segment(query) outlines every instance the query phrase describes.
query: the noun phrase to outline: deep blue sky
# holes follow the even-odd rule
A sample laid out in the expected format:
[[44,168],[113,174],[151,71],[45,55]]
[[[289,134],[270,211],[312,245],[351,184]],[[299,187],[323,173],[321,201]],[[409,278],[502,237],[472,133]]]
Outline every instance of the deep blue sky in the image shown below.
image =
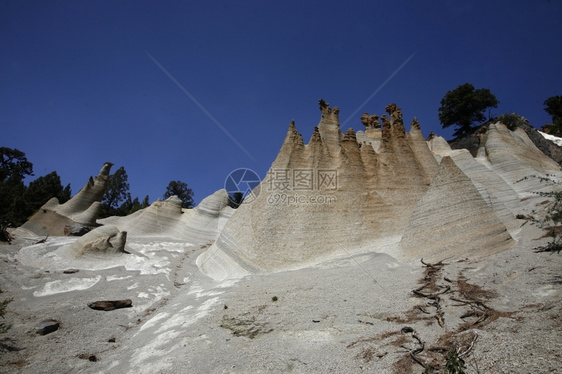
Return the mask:
[[[549,96],[562,95],[562,2],[553,0],[522,1],[262,1],[157,1],[0,1],[0,146],[20,149],[34,165],[35,178],[56,170],[74,194],[108,161],[126,168],[133,197],[149,195],[151,202],[162,196],[169,181],[184,180],[194,191],[197,202],[221,187],[230,171],[247,166],[263,177],[278,152],[292,118],[307,142],[319,120],[318,99],[323,98],[333,106],[339,106],[342,123],[414,52],[414,56],[343,128],[364,129],[359,120],[363,112],[383,114],[385,105],[394,102],[402,107],[407,129],[412,118],[417,116],[425,136],[431,131],[450,139],[453,129],[442,130],[436,112],[445,93],[468,81],[478,88],[489,88],[501,102],[493,115],[514,111],[528,118],[537,128],[551,121],[542,104]],[[153,56],[255,159],[249,158],[148,56]]]

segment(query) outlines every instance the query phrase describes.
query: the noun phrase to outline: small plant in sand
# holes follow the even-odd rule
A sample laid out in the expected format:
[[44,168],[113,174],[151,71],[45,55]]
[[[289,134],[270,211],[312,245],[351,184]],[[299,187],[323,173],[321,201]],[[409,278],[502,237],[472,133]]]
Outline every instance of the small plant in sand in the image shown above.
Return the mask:
[[429,366],[425,366],[425,370],[424,368],[423,374],[433,374],[435,372],[433,368],[434,367]]
[[453,349],[448,352],[446,359],[446,363],[445,368],[447,373],[454,374],[464,374],[466,368],[464,360],[458,355],[457,351]]
[[[552,179],[554,176],[547,174],[546,177],[530,176],[533,178],[538,178],[541,183],[546,183],[549,185],[554,187],[552,191],[546,192],[536,192],[537,195],[548,198],[550,199],[545,208],[545,214],[543,218],[530,217],[531,224],[535,224],[547,231],[547,235],[552,238],[551,241],[544,246],[536,248],[536,252],[556,252],[560,253],[562,250],[562,189],[559,181]],[[528,177],[526,177],[517,182],[528,179]]]
[[273,296],[272,299],[273,303],[274,302],[278,301],[278,297],[277,296]]
[[0,241],[11,243],[11,240],[12,242],[14,238],[13,237],[8,231],[9,224],[7,223],[3,223],[5,224],[0,224]]
[[540,196],[554,198],[547,208],[547,215],[540,223],[548,230],[548,234],[552,239],[547,245],[537,248],[537,252],[556,252],[560,253],[562,249],[562,232],[561,228],[562,222],[562,191],[558,191],[554,192],[540,193]]
[[[13,298],[9,298],[2,301],[0,301],[0,316],[3,320],[5,314],[6,310],[5,310],[8,304],[13,301]],[[12,325],[8,325],[3,322],[0,322],[0,333],[4,333],[8,331]],[[0,288],[0,293],[4,293],[3,292]]]

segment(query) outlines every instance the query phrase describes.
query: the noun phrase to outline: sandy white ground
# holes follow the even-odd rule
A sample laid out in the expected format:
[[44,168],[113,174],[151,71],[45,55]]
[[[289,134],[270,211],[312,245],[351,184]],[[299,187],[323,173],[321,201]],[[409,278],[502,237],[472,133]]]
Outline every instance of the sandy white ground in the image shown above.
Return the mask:
[[[312,268],[220,281],[215,281],[198,271],[195,260],[206,248],[171,239],[129,238],[127,248],[135,253],[113,256],[113,268],[103,259],[78,260],[64,257],[63,247],[72,239],[50,239],[44,244],[31,246],[32,238],[18,238],[14,244],[1,246],[1,283],[6,295],[15,299],[9,306],[6,321],[12,324],[11,330],[2,336],[2,344],[21,350],[3,351],[0,357],[0,371],[8,373],[198,373],[361,372],[394,373],[403,372],[405,363],[411,372],[421,372],[422,368],[409,359],[407,350],[417,347],[410,335],[399,332],[405,326],[413,327],[428,348],[442,343],[437,340],[446,335],[462,340],[478,335],[467,358],[468,372],[495,373],[557,373],[562,367],[562,275],[562,254],[532,253],[542,233],[535,226],[525,225],[518,233],[516,247],[496,255],[474,261],[448,260],[439,277],[449,279],[454,292],[458,279],[495,293],[485,301],[488,306],[502,313],[500,317],[481,326],[475,325],[465,331],[458,331],[467,308],[443,296],[444,328],[434,318],[408,319],[418,304],[428,312],[427,301],[412,294],[424,272],[421,262],[401,263],[387,253],[356,254],[326,261]],[[88,308],[89,301],[133,299],[133,308],[104,312]],[[45,336],[36,335],[35,328],[48,317],[62,322],[60,330]],[[72,275],[62,273],[67,268],[81,269]]]

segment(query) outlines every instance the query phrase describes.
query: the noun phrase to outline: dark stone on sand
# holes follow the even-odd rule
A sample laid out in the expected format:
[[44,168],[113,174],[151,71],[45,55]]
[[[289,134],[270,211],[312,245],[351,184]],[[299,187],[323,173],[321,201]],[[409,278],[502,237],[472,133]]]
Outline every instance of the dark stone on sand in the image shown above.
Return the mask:
[[109,311],[122,308],[127,308],[132,307],[132,300],[130,299],[123,299],[125,300],[103,301],[98,301],[90,303],[88,305],[91,309]]
[[60,321],[59,321],[52,319],[48,319],[43,321],[42,321],[37,330],[36,329],[36,333],[41,335],[45,335],[49,334],[58,330],[60,326]]
[[97,362],[99,359],[96,355],[92,354],[83,353],[76,356],[79,357],[77,358],[88,360],[92,362]]

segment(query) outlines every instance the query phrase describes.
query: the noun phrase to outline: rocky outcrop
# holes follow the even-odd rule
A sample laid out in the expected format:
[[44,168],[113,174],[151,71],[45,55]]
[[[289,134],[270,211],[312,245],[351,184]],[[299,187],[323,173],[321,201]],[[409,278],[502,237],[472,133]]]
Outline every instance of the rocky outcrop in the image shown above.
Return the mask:
[[536,128],[532,126],[526,118],[515,113],[500,116],[490,122],[480,126],[473,133],[451,140],[449,143],[452,149],[467,149],[476,158],[481,142],[481,135],[487,132],[490,125],[498,122],[502,123],[512,131],[518,128],[523,130],[538,149],[547,156],[552,159],[560,165],[562,165],[562,148],[556,144],[542,136]]
[[[402,111],[396,104],[387,105],[383,116],[364,114],[361,119],[366,131],[347,130],[344,136],[340,128],[337,108],[332,109],[325,101],[320,100],[321,118],[307,145],[292,121],[277,157],[259,189],[261,193],[253,203],[241,206],[226,224],[212,247],[198,258],[197,262],[203,271],[215,278],[220,278],[301,268],[333,258],[374,251],[388,253],[405,261],[416,260],[422,257],[438,260],[447,257],[481,257],[510,248],[514,242],[510,233],[517,233],[521,224],[514,218],[521,199],[537,191],[540,176],[560,174],[560,168],[537,149],[521,129],[511,131],[500,123],[490,125],[486,131],[478,133],[479,143],[474,157],[466,150],[453,150],[443,138],[433,135],[429,141],[422,136],[419,122],[414,118],[408,133],[404,127]],[[533,182],[524,181],[538,175]]]
[[96,220],[98,217],[100,206],[100,201],[102,200],[112,163],[106,162],[103,166],[98,175],[94,178],[90,177],[86,184],[77,194],[64,204],[59,204],[58,198],[54,197],[45,204],[21,227],[37,235],[42,235],[61,236],[65,235],[65,227],[70,226],[79,225],[92,228],[97,226]]
[[373,115],[369,115],[368,113],[364,113],[361,118],[361,122],[365,127],[366,130],[370,130],[379,129],[381,128],[381,124],[379,120],[379,116],[375,114]]
[[103,166],[98,175],[94,178],[90,177],[87,183],[72,199],[61,205],[55,205],[51,202],[47,207],[59,214],[70,218],[76,222],[86,224],[95,225],[97,217],[99,206],[104,194],[107,180],[109,176],[110,170],[113,164],[107,161]]
[[91,231],[74,242],[69,247],[71,252],[78,256],[88,253],[107,253],[111,252],[116,253],[126,253],[125,248],[127,232],[121,231],[115,226],[101,226]]
[[36,212],[28,221],[14,231],[15,235],[20,235],[20,233],[29,233],[41,236],[65,236],[64,228],[78,223],[69,218],[61,215],[43,206],[43,207]]
[[[424,257],[437,260],[446,257],[480,257],[509,248],[513,243],[512,236],[520,230],[520,224],[514,218],[521,201],[545,189],[539,179],[548,175],[561,175],[559,166],[537,149],[521,128],[511,130],[498,121],[478,133],[478,148],[473,156],[466,150],[453,150],[443,138],[433,135],[429,141],[423,137],[419,123],[415,117],[406,132],[402,111],[396,104],[387,104],[384,115],[364,114],[361,119],[366,130],[356,132],[350,128],[344,134],[340,128],[338,108],[319,100],[320,120],[306,145],[293,120],[289,125],[278,155],[263,181],[253,192],[253,201],[245,203],[235,210],[228,206],[229,198],[226,190],[220,190],[205,199],[195,209],[182,209],[180,200],[173,196],[164,201],[159,200],[127,217],[109,217],[98,222],[104,226],[88,233],[64,249],[73,254],[77,262],[90,260],[92,256],[81,255],[116,252],[115,258],[122,260],[127,234],[137,237],[171,238],[195,245],[206,245],[213,242],[212,246],[197,259],[197,263],[204,272],[215,278],[298,269],[338,258],[371,252],[383,252],[408,262]],[[30,231],[43,234],[94,225],[97,205],[102,197],[111,164],[106,163],[96,178],[91,178],[85,187],[69,202],[61,205],[54,199],[26,224]]]
[[339,107],[330,108],[329,104],[323,100],[319,100],[319,104],[321,113],[321,120],[318,126],[319,135],[324,145],[324,150],[332,157],[336,157],[339,152],[339,148],[343,135],[339,123]]
[[560,172],[560,166],[554,161],[538,149],[521,128],[516,128],[513,132],[500,122],[488,125],[488,131],[482,134],[477,159],[484,159],[489,163],[494,171],[517,191],[521,193],[539,192],[544,190],[549,187],[539,179],[549,174],[554,174]]
[[510,248],[514,242],[505,226],[491,206],[486,203],[482,196],[469,177],[464,174],[450,157],[446,156],[442,161],[438,172],[433,179],[427,192],[418,203],[410,219],[400,243],[401,250],[397,253],[399,258],[423,258],[433,262],[453,257],[472,258],[490,255]]
[[157,200],[148,207],[125,217],[110,217],[98,221],[104,224],[115,225],[128,232],[129,235],[138,236],[146,236],[165,237],[188,240],[193,243],[207,243],[215,239],[219,230],[235,209],[228,206],[228,195],[226,190],[220,190],[205,198],[195,209],[182,209],[180,198],[172,196],[165,200]]
[[496,213],[510,232],[517,232],[521,224],[514,217],[513,211],[517,210],[520,203],[520,198],[516,190],[511,186],[495,172],[491,168],[491,163],[485,158],[476,159],[466,150],[452,150],[443,138],[435,136],[429,141],[430,147],[435,156],[440,162],[443,157],[451,157],[457,167],[461,169],[470,179],[473,184],[477,189],[484,200]]
[[539,150],[549,157],[562,166],[562,147],[547,139],[542,135],[541,135],[537,129],[530,125],[528,121],[523,116],[521,120],[518,124],[518,127],[522,129]]
[[[361,138],[350,128],[344,136],[340,128],[337,108],[331,109],[327,103],[320,101],[321,118],[308,144],[304,144],[295,124],[291,123],[280,151],[260,188],[260,196],[252,203],[241,206],[227,223],[211,249],[198,260],[206,270],[219,277],[227,271],[225,267],[235,268],[237,273],[266,272],[302,267],[331,257],[362,250],[382,238],[394,237],[399,239],[418,201],[427,190],[438,166],[427,145],[416,121],[410,134],[404,130],[401,110],[395,105],[387,106],[388,117],[382,115],[383,129],[370,128],[372,139],[363,134]],[[380,139],[380,145],[373,142],[376,138]]]

